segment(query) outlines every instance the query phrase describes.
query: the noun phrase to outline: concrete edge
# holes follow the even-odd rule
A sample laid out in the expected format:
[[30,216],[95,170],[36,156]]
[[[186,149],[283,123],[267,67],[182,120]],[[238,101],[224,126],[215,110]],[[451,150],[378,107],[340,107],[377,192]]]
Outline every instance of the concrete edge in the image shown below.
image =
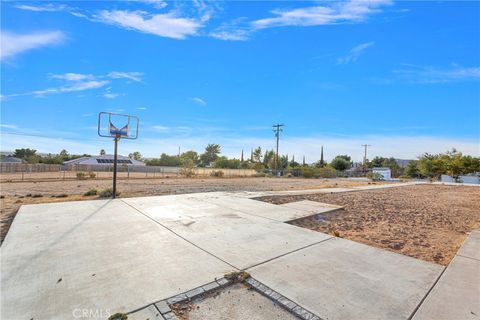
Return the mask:
[[291,313],[301,319],[308,320],[323,320],[323,319],[311,312],[289,299],[265,285],[251,277],[250,277],[243,281],[252,288],[264,296],[278,304]]
[[469,257],[467,257],[457,254],[459,253],[461,249],[470,238],[473,235],[471,234],[475,234],[479,233],[480,235],[480,229],[475,229],[474,231],[473,229],[457,251],[455,255],[449,263],[442,271],[425,295],[422,300],[421,300],[413,311],[408,319],[409,320],[414,319],[419,310],[425,302],[430,295],[433,290],[437,285],[440,281],[447,270],[450,268],[451,264],[457,256],[459,257],[476,260],[478,261],[477,259]]
[[204,294],[227,286],[233,283],[233,281],[222,277],[206,284],[168,298],[155,302],[134,310],[128,312],[125,314],[133,314],[137,312],[152,306],[158,311],[163,319],[168,320],[174,320],[178,319],[175,314],[171,309],[171,305],[178,303],[192,300]]
[[284,221],[284,223],[290,223],[302,220],[313,217],[318,215],[325,214],[323,213],[328,214],[334,213],[338,211],[344,210],[345,207],[343,206],[342,207],[336,208],[335,208],[326,212],[320,213],[316,213],[306,216],[298,218],[297,218],[290,220]]

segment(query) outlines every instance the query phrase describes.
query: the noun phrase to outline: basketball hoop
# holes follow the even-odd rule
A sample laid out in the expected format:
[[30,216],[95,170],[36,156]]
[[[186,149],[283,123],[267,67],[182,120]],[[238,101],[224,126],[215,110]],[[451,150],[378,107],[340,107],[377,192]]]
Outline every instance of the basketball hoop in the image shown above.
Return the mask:
[[113,178],[112,199],[115,199],[116,195],[117,166],[118,151],[117,153],[118,141],[121,139],[137,139],[138,133],[139,119],[135,116],[105,112],[100,112],[98,116],[98,135],[102,137],[114,138],[114,153]]

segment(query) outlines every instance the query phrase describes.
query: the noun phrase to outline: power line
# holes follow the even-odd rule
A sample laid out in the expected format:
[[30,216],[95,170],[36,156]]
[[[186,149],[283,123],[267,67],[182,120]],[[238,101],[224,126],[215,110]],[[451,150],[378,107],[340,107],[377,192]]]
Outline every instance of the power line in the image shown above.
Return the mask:
[[372,145],[364,144],[362,145],[360,145],[364,147],[364,159],[363,163],[365,169],[366,168],[367,156],[367,148]]
[[274,131],[276,139],[276,150],[275,167],[275,171],[279,170],[278,169],[278,165],[279,147],[279,142],[280,132],[281,132],[284,130],[280,128],[284,126],[284,124],[277,124],[272,126],[274,128],[273,132]]

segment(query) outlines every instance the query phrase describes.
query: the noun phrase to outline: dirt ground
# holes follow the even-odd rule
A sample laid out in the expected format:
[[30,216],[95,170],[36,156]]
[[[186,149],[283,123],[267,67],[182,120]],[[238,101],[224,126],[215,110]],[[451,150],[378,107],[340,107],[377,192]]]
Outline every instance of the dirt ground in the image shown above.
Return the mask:
[[228,320],[232,319],[243,320],[261,320],[265,319],[294,320],[298,318],[269,299],[265,297],[241,283],[237,283],[196,299],[191,302],[180,303],[173,306],[173,309],[178,319],[183,320],[202,320],[206,319],[213,320]]
[[302,200],[310,200],[345,206],[345,209],[329,215],[310,217],[292,222],[292,224],[314,230],[333,234],[348,239],[439,264],[447,265],[453,257],[471,230],[480,229],[480,188],[463,186],[423,185],[341,193],[269,197],[257,198],[260,200],[278,204]]
[[[132,197],[202,192],[225,191],[266,191],[289,190],[310,189],[340,187],[349,187],[365,185],[370,182],[351,179],[315,179],[293,178],[270,178],[256,177],[234,178],[206,178],[170,178],[148,179],[123,179],[118,181],[117,190],[121,192],[120,197]],[[91,180],[62,180],[27,182],[0,182],[0,242],[2,242],[15,215],[21,205],[65,201],[91,200],[97,196],[83,196],[84,193],[91,189],[101,190],[111,187],[111,180],[99,179]]]

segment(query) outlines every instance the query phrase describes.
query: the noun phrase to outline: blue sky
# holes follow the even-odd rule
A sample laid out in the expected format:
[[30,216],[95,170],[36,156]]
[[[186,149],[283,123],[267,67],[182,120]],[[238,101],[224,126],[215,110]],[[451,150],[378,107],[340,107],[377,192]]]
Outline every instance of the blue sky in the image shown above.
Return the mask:
[[224,154],[238,157],[242,149],[247,153],[254,147],[273,148],[274,138],[271,125],[278,122],[286,125],[282,134],[280,151],[311,162],[318,159],[323,144],[327,159],[339,154],[350,154],[356,161],[362,158],[362,143],[372,144],[369,158],[377,155],[413,158],[424,152],[440,152],[455,147],[468,154],[479,155],[480,114],[480,2],[394,2],[385,0],[329,2],[248,1],[204,2],[199,0],[188,2],[140,1],[108,2],[1,2],[1,20],[2,43],[1,60],[1,148],[8,151],[18,147],[30,147],[42,152],[59,152],[63,147],[73,153],[98,153],[99,148],[112,149],[111,140],[96,137],[97,112],[108,111],[132,114],[140,118],[139,140],[121,142],[120,152],[124,154],[136,150],[147,156],[193,149],[201,152],[207,143],[220,143]]

